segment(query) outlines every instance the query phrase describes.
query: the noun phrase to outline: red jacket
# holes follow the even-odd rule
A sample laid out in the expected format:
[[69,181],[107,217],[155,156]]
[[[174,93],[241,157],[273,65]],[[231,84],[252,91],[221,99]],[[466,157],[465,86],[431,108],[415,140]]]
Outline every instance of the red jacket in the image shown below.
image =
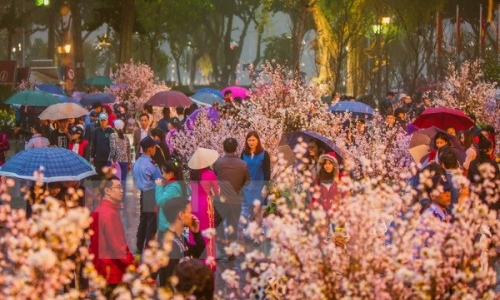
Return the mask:
[[134,258],[127,245],[119,211],[120,205],[115,204],[108,200],[102,200],[98,207],[91,213],[92,221],[90,228],[93,232],[90,243],[89,252],[94,255],[93,263],[97,272],[104,277],[108,284],[115,284],[120,283],[127,267],[134,263]]
[[[82,157],[86,159],[89,159],[89,153],[88,144],[89,144],[87,140],[84,139],[80,141],[80,145],[78,150],[78,154]],[[68,149],[72,151],[73,149],[74,142],[72,141],[71,140],[68,144]]]
[[338,207],[340,200],[342,196],[338,188],[338,183],[334,181],[327,190],[327,188],[323,183],[322,185],[318,177],[315,183],[316,187],[319,187],[320,195],[319,199],[313,198],[311,204],[317,202],[323,207],[325,211],[330,211],[335,203],[335,207]]

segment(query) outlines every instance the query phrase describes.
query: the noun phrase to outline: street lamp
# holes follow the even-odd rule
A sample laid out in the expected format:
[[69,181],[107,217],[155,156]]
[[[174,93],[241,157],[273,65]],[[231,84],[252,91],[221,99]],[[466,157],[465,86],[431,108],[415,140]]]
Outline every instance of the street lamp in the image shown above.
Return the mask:
[[70,44],[66,44],[57,47],[57,51],[61,56],[62,57],[60,70],[63,75],[64,76],[60,76],[64,79],[61,83],[62,88],[67,91],[73,88],[72,83],[73,78],[67,78],[68,76],[68,72],[71,68],[71,60],[69,56],[71,52],[72,45]]
[[377,81],[377,85],[376,94],[377,98],[381,97],[381,69],[382,65],[381,61],[382,55],[382,46],[381,35],[384,34],[384,44],[385,64],[386,72],[385,76],[386,84],[386,90],[389,90],[388,83],[388,71],[387,62],[388,56],[386,42],[388,27],[391,21],[391,17],[382,17],[379,19],[379,23],[372,26],[372,30],[376,36],[376,43],[377,49],[376,47],[377,52],[376,59]]
[[387,44],[389,28],[388,26],[390,25],[391,19],[390,17],[383,17],[382,20],[382,25],[383,25],[385,29],[384,38],[384,45],[385,65],[385,73],[386,91],[390,90],[389,89],[389,76],[388,57],[388,49]]

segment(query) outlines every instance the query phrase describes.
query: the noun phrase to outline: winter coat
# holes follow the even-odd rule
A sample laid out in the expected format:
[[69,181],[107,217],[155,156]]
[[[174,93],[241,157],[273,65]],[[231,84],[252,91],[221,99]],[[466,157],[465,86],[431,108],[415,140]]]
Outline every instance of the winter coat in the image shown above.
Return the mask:
[[93,221],[89,227],[93,233],[90,240],[89,253],[94,255],[93,262],[96,271],[106,280],[107,284],[117,284],[122,282],[122,278],[128,266],[134,263],[134,258],[128,247],[125,237],[123,226],[120,218],[119,205],[107,200],[103,200],[91,215]]

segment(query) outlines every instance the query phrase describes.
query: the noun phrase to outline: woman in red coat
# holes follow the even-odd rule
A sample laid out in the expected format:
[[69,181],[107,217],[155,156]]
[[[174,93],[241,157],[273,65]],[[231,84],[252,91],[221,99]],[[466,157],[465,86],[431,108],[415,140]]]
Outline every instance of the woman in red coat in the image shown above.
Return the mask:
[[318,160],[318,166],[319,170],[315,182],[316,191],[315,196],[312,200],[312,204],[317,202],[326,212],[333,208],[334,209],[338,207],[341,197],[341,195],[338,189],[338,183],[341,177],[339,170],[339,165],[336,154],[333,152],[329,152],[329,153],[321,155]]

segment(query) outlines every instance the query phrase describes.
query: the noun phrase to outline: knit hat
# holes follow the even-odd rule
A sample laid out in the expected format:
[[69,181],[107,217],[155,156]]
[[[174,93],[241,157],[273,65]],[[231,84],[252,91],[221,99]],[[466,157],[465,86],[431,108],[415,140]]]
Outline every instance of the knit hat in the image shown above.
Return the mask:
[[199,147],[198,147],[191,158],[190,159],[188,163],[188,167],[194,170],[198,170],[203,169],[213,164],[219,157],[219,153],[215,150]]
[[337,154],[334,152],[328,152],[328,153],[320,155],[319,160],[318,158],[318,163],[320,167],[324,167],[323,166],[327,160],[331,162],[334,166],[334,177],[337,177],[339,173],[339,164],[337,158]]
[[124,122],[120,119],[116,119],[115,121],[114,119],[114,123],[113,121],[115,129],[119,130],[123,130],[124,126]]

